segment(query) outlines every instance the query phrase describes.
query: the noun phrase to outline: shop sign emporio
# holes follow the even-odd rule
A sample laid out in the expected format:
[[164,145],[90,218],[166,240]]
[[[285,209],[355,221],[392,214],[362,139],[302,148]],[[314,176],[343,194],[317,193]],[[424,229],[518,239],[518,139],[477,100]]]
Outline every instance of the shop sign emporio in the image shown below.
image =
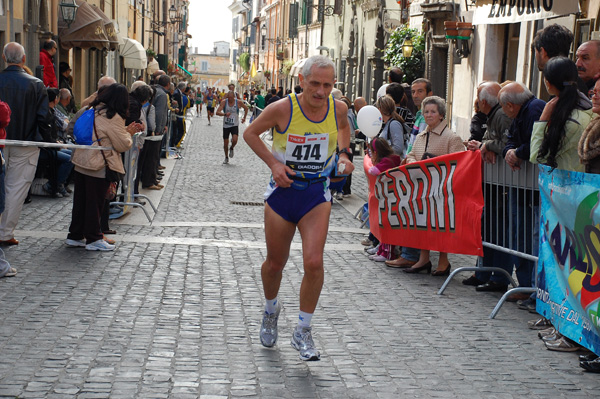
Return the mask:
[[478,0],[473,19],[473,24],[503,24],[544,19],[576,13],[580,12],[578,0]]

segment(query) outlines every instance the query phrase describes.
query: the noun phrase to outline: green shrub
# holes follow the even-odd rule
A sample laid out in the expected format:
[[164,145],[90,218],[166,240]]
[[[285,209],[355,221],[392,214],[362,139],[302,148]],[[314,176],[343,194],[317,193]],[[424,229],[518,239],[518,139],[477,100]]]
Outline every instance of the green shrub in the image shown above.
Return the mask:
[[[404,77],[403,81],[410,84],[414,80],[418,78],[424,77],[425,61],[425,39],[423,33],[416,29],[410,28],[406,25],[402,25],[392,33],[384,51],[383,60],[391,66],[399,66],[404,72]],[[403,56],[402,45],[407,38],[412,39],[413,49],[411,57],[407,58]]]

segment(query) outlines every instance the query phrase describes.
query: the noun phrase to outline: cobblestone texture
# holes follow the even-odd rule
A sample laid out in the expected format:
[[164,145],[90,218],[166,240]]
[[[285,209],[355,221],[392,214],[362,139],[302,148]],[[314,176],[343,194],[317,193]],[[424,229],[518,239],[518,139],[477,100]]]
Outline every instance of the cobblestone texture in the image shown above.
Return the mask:
[[[97,253],[64,247],[63,243],[70,220],[71,200],[36,197],[23,211],[17,234],[22,243],[6,250],[8,260],[20,271],[16,277],[0,279],[0,398],[225,398],[248,397],[279,398],[588,398],[596,396],[600,386],[597,375],[581,372],[576,354],[549,352],[525,322],[536,317],[507,303],[494,321],[487,318],[500,295],[480,293],[453,280],[443,297],[436,294],[444,279],[421,275],[409,275],[367,260],[359,241],[365,236],[353,214],[334,202],[325,260],[325,286],[313,321],[315,342],[322,353],[321,362],[303,362],[288,342],[297,317],[297,298],[303,270],[298,234],[285,272],[280,295],[284,308],[280,322],[280,338],[275,348],[262,348],[258,336],[262,305],[260,267],[265,255],[262,227],[262,207],[234,205],[229,201],[261,202],[269,171],[241,140],[229,165],[220,165],[223,159],[220,120],[207,127],[205,118],[195,118],[185,143],[184,159],[172,162],[173,169],[152,224],[128,224],[128,216],[112,224],[119,232],[116,252]],[[366,195],[364,175],[355,173],[353,192],[364,200]],[[474,265],[473,257],[450,255],[454,267]]]

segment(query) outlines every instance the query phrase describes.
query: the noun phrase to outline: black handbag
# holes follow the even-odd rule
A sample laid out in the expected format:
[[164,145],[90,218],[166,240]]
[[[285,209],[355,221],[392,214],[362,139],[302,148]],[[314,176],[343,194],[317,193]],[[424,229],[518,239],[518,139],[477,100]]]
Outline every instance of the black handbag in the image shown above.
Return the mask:
[[437,156],[433,154],[428,152],[427,153],[427,149],[429,141],[430,136],[430,132],[427,132],[427,136],[425,150],[421,158],[421,160],[425,160],[427,159],[436,157]]

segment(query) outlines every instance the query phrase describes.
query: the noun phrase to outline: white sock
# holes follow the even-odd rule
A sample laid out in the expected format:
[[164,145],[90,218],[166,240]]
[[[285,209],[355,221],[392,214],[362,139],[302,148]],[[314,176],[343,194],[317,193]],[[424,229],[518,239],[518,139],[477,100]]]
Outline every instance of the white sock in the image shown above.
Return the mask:
[[311,320],[313,315],[312,313],[308,313],[301,311],[300,310],[299,315],[298,325],[297,328],[300,329],[306,327],[310,327]]
[[269,314],[273,314],[276,313],[277,309],[277,307],[278,297],[274,297],[276,298],[269,300],[270,299],[266,299],[265,310],[265,312]]

